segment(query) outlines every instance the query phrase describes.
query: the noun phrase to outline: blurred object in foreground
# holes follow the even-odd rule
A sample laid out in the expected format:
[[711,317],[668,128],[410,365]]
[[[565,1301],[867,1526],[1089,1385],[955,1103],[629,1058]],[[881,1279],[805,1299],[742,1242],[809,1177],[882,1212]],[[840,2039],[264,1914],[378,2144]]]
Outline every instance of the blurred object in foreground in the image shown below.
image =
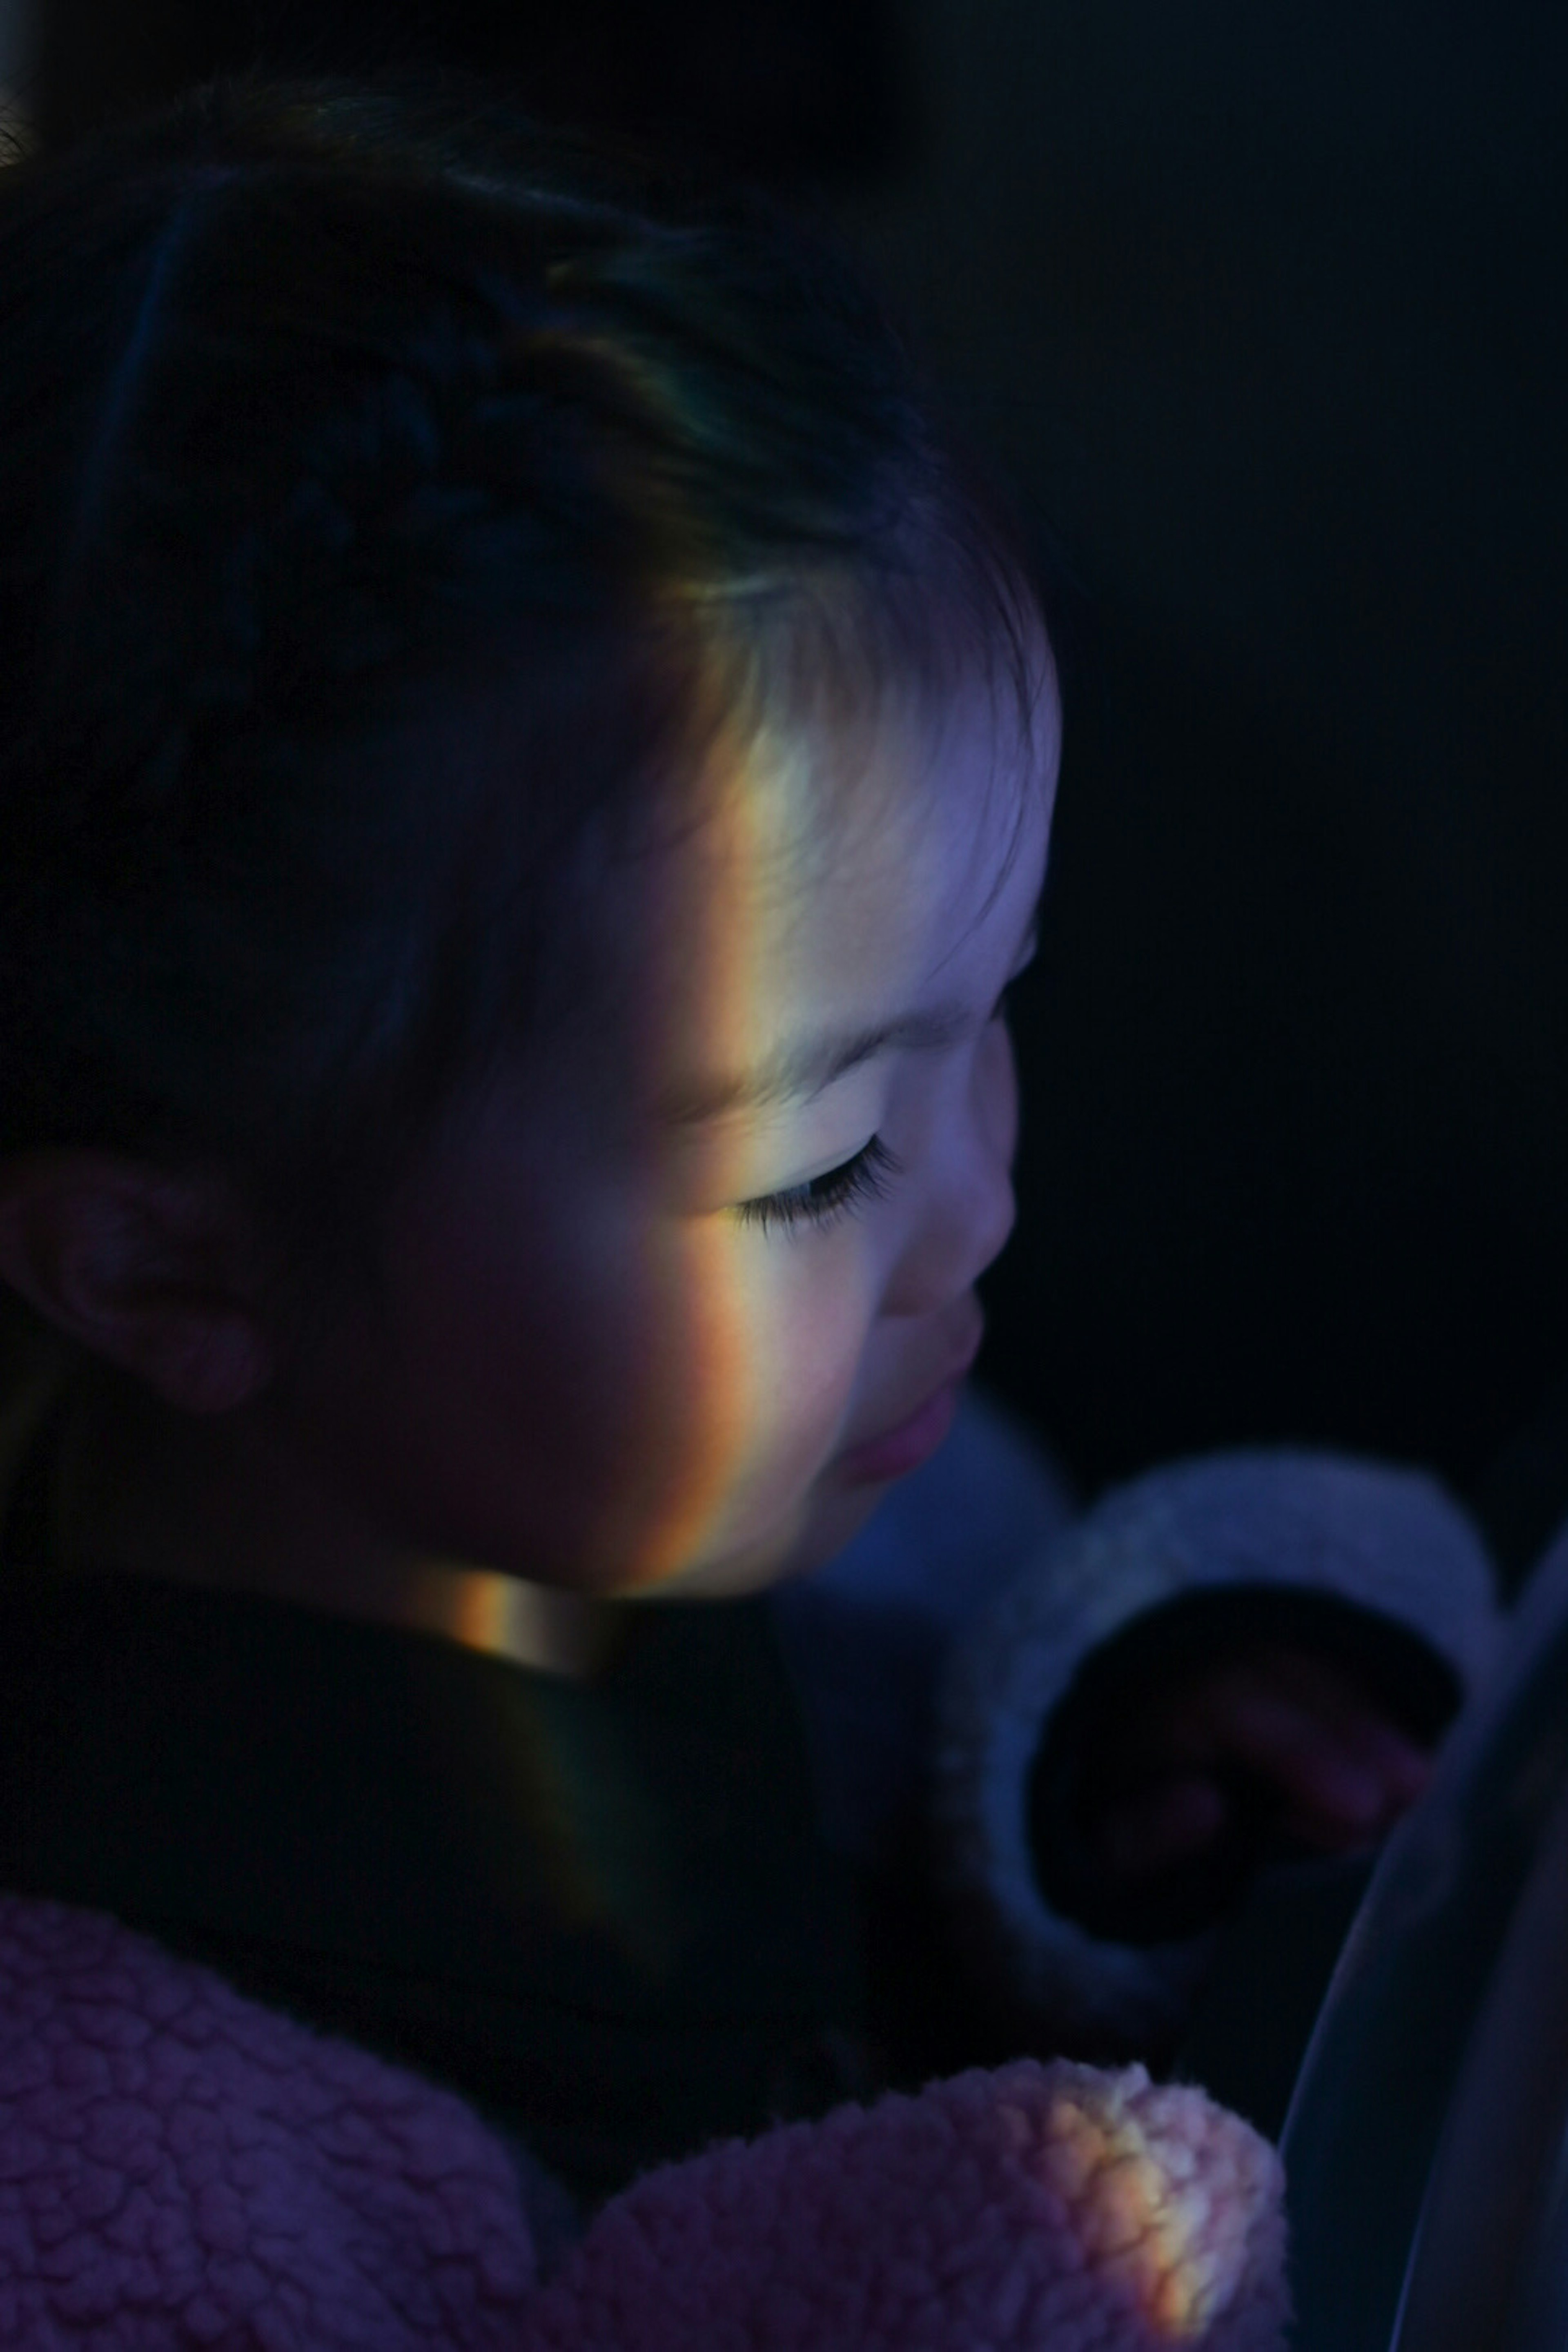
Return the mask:
[[1458,1728],[1427,1795],[1389,1840],[1350,1935],[1301,2070],[1281,2141],[1289,2187],[1300,2352],[1542,2352],[1564,2341],[1557,2327],[1568,2292],[1568,1537],[1562,1538],[1531,1583],[1500,1671]]

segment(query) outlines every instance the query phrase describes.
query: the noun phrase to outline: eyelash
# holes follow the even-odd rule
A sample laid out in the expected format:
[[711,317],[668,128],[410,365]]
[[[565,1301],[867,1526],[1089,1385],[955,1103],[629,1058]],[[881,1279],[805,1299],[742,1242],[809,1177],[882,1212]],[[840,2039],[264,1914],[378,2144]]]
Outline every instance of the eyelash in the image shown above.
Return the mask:
[[[742,1222],[763,1230],[795,1230],[807,1223],[824,1229],[868,1201],[884,1196],[891,1180],[900,1172],[901,1163],[879,1137],[874,1136],[852,1159],[803,1185],[737,1204],[735,1213]],[[993,1022],[1006,1015],[1013,993],[1035,966],[1032,952],[1028,962],[1010,978],[988,1017]]]
[[881,1139],[875,1136],[850,1160],[800,1186],[737,1204],[736,1213],[744,1222],[764,1230],[794,1230],[806,1223],[824,1228],[871,1199],[882,1197],[901,1164]]

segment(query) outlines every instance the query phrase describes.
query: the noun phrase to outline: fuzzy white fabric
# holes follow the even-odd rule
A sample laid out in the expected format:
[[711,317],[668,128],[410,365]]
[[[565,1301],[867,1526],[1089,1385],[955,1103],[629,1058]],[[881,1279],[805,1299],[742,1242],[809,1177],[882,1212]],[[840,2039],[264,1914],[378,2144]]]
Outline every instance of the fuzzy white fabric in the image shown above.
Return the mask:
[[1323,1453],[1258,1449],[1226,1454],[1167,1465],[1117,1490],[1044,1549],[954,1646],[940,1693],[934,1794],[939,1872],[978,1945],[1012,1992],[1060,2028],[1138,2039],[1165,2035],[1182,2022],[1212,1962],[1215,1934],[1147,1948],[1100,1939],[1047,1906],[1036,1878],[1027,1832],[1027,1780],[1045,1725],[1090,1652],[1143,1612],[1204,1588],[1272,1586],[1334,1597],[1381,1613],[1426,1642],[1470,1689],[1494,1654],[1500,1625],[1490,1560],[1469,1518],[1427,1475]]
[[542,2287],[536,2195],[474,2111],[439,2085],[263,2006],[101,1914],[0,1894],[0,2343],[25,2352],[1142,2352],[1180,2342],[1194,2352],[1283,2352],[1287,2304],[1280,2161],[1254,2130],[1189,2087],[1153,2085],[1144,2073],[1021,2062],[886,2096],[655,2168],[602,2208]]

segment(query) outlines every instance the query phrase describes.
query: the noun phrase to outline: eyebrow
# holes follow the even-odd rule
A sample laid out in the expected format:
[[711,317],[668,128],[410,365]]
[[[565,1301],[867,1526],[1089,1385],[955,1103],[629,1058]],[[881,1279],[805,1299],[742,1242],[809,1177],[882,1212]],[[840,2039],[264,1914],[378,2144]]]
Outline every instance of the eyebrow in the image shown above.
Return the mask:
[[[954,1002],[942,1002],[858,1030],[826,1034],[782,1050],[749,1072],[670,1093],[661,1104],[661,1116],[672,1125],[697,1125],[734,1111],[813,1097],[858,1067],[889,1051],[940,1052],[962,1041],[973,1024],[973,1008]],[[1015,962],[1024,955],[1037,933],[1044,887],[1042,884],[1021,939]]]

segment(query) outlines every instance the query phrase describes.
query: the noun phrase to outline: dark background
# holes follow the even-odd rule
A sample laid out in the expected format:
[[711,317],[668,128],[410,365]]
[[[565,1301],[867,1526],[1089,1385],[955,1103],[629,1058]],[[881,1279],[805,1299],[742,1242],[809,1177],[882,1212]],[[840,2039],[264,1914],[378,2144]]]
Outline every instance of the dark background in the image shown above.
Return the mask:
[[1535,5],[1161,5],[1159,0],[936,0],[921,20],[924,144],[910,182],[860,201],[868,245],[1062,551],[1068,571],[1068,738],[1044,992],[1019,1017],[1031,1114],[1021,1177],[1027,1214],[995,1293],[994,1368],[1093,1481],[1173,1451],[1249,1438],[1313,1437],[1431,1461],[1483,1499],[1506,1549],[1528,1551],[1568,1503],[1568,695],[1565,691],[1568,14]]
[[1568,1507],[1568,705],[1564,672],[1568,13],[1542,0],[1328,0],[1251,8],[1218,0],[688,0],[683,5],[402,6],[42,0],[24,94],[46,141],[248,57],[313,71],[440,58],[507,73],[536,109],[704,151],[834,210],[931,352],[971,426],[1008,473],[1049,567],[1068,695],[1068,750],[1043,974],[1017,1016],[1028,1108],[1019,1235],[992,1286],[992,1378],[1040,1423],[1087,1488],[1173,1452],[1247,1440],[1317,1439],[1430,1462],[1481,1504],[1507,1556],[1521,1563]]

